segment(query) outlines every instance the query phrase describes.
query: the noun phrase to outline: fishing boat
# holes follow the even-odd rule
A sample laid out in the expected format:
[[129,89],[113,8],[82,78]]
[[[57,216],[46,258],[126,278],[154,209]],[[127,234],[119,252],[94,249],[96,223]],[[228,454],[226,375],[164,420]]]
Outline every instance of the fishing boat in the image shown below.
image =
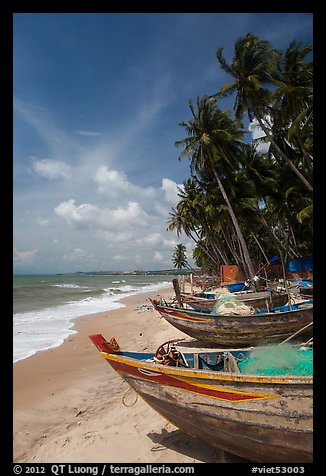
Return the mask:
[[223,347],[241,346],[246,347],[251,345],[281,342],[299,332],[301,337],[307,335],[312,336],[313,310],[313,300],[304,301],[294,304],[272,308],[268,310],[262,309],[255,310],[248,307],[251,312],[247,314],[220,314],[210,311],[199,311],[166,305],[155,299],[150,299],[153,306],[166,321],[189,336],[205,342]]
[[296,285],[298,288],[301,295],[312,298],[313,296],[313,279],[311,278],[307,278],[305,279],[301,279],[293,280],[291,284],[292,285]]
[[[265,290],[267,291],[253,292],[240,292],[231,294],[233,299],[243,302],[248,305],[255,308],[260,308],[282,306],[288,302],[290,296],[285,292],[279,292],[272,290]],[[216,304],[219,298],[223,298],[223,294],[215,293],[197,293],[193,294],[182,292],[180,293],[181,300],[196,310],[212,310]]]
[[[313,391],[312,358],[304,356],[304,360],[311,359],[311,368],[299,376],[286,367],[286,375],[278,369],[261,370],[257,373],[243,373],[239,365],[252,360],[252,349],[224,350],[209,352],[181,353],[171,342],[165,343],[154,353],[122,352],[114,337],[108,341],[100,334],[94,334],[89,336],[104,358],[110,365],[152,408],[177,427],[186,433],[207,443],[218,449],[252,461],[266,463],[312,463],[313,447]],[[296,349],[296,352],[308,352],[308,347]],[[282,346],[277,349],[278,356]],[[290,361],[286,355],[286,362]]]

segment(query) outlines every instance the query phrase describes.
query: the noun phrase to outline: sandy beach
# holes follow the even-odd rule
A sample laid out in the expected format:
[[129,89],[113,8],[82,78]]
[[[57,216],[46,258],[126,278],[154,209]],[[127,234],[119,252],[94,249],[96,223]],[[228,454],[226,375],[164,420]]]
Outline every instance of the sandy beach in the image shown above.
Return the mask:
[[101,356],[89,338],[90,334],[101,333],[107,338],[114,336],[122,349],[140,351],[155,351],[159,345],[170,339],[185,338],[188,344],[193,340],[167,323],[155,310],[151,310],[149,299],[159,296],[169,299],[175,295],[172,287],[153,293],[138,294],[120,301],[127,306],[117,310],[81,317],[75,320],[74,329],[79,331],[67,339],[62,346],[44,351],[14,364],[13,369],[13,418],[14,440],[13,444],[14,462],[61,463],[100,463],[104,462],[121,463],[211,463],[240,462],[185,434],[163,418],[142,400],[111,368]]

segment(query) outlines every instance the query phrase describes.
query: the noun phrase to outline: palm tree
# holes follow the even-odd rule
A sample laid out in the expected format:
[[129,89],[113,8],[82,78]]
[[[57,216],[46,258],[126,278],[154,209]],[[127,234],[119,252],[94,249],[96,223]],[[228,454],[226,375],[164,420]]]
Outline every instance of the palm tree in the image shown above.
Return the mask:
[[[227,258],[220,248],[218,239],[215,232],[216,224],[216,211],[218,207],[216,203],[212,206],[213,195],[211,194],[207,183],[204,185],[194,177],[183,182],[183,186],[178,193],[180,200],[176,207],[172,209],[168,223],[168,230],[172,231],[176,231],[178,236],[184,231],[186,235],[192,239],[209,257],[218,269],[220,262],[227,264]],[[204,235],[208,239],[205,241],[201,240]]]
[[186,253],[186,246],[182,244],[177,244],[174,250],[173,257],[172,261],[174,266],[180,270],[183,268],[188,267],[188,263]]
[[[303,48],[299,42],[293,41],[286,51],[281,65],[279,69],[273,76],[273,81],[277,88],[273,93],[272,118],[274,126],[283,132],[286,142],[291,145],[293,151],[298,151],[298,157],[301,161],[301,166],[305,166],[311,173],[312,169],[312,151],[309,138],[312,138],[313,95],[313,66],[311,61],[307,61],[306,57],[311,53],[312,49],[311,45],[305,45]],[[305,160],[302,164],[302,158]]]
[[231,64],[228,64],[222,54],[223,48],[217,50],[216,55],[221,67],[225,72],[233,77],[235,81],[222,87],[219,92],[211,97],[223,97],[236,93],[234,106],[236,118],[242,118],[246,112],[251,122],[255,117],[267,138],[271,143],[275,152],[281,157],[294,172],[311,193],[313,188],[306,178],[302,174],[285,152],[279,146],[276,141],[272,132],[272,126],[267,122],[271,112],[271,107],[273,92],[265,86],[271,85],[276,75],[277,68],[281,60],[281,52],[272,48],[268,41],[262,40],[250,33],[244,37],[239,39],[235,44],[234,56]]
[[284,58],[278,71],[273,74],[273,83],[278,87],[273,93],[273,98],[275,101],[273,105],[273,110],[277,112],[278,118],[283,124],[289,126],[298,115],[303,111],[312,106],[312,94],[313,86],[312,82],[313,78],[312,62],[306,60],[307,55],[312,51],[311,45],[306,45],[302,48],[300,42],[292,41],[285,53]]
[[186,138],[175,142],[176,146],[183,146],[183,150],[178,159],[185,155],[189,157],[191,161],[191,170],[203,175],[207,174],[214,177],[224,200],[226,204],[242,250],[244,259],[247,269],[247,273],[251,279],[255,274],[253,266],[245,240],[230,201],[223,185],[221,177],[225,171],[226,166],[230,169],[235,170],[238,166],[237,158],[242,147],[241,139],[243,138],[243,132],[241,128],[241,122],[237,120],[231,120],[228,112],[223,112],[216,108],[216,99],[205,97],[202,99],[197,98],[197,108],[198,112],[195,112],[193,105],[189,102],[193,118],[187,122],[181,122],[180,126],[184,128],[188,134]]

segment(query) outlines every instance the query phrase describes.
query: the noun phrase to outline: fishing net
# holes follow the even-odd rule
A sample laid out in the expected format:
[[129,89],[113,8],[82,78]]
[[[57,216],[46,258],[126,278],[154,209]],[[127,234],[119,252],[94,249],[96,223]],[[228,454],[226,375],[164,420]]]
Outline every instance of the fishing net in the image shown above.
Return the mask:
[[249,306],[238,300],[230,293],[224,293],[217,296],[217,301],[213,308],[211,312],[213,314],[218,314],[229,315],[233,314],[242,315],[250,315],[255,313],[254,309]]
[[274,345],[263,347],[258,347],[251,351],[249,358],[243,360],[238,362],[238,366],[241,372],[241,373],[250,374],[276,375],[311,376],[313,375],[313,349],[306,347],[301,348],[290,344],[283,344],[281,345]]

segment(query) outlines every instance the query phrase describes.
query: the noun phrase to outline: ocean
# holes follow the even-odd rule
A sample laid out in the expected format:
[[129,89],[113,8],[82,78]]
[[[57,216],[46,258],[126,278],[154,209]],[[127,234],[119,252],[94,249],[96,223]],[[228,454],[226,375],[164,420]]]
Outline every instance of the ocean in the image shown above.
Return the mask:
[[61,345],[68,336],[77,332],[73,329],[74,319],[83,315],[113,310],[125,306],[119,301],[123,298],[140,293],[171,287],[174,276],[166,275],[94,275],[65,274],[61,275],[14,275],[13,280],[13,363],[25,359],[40,351]]

